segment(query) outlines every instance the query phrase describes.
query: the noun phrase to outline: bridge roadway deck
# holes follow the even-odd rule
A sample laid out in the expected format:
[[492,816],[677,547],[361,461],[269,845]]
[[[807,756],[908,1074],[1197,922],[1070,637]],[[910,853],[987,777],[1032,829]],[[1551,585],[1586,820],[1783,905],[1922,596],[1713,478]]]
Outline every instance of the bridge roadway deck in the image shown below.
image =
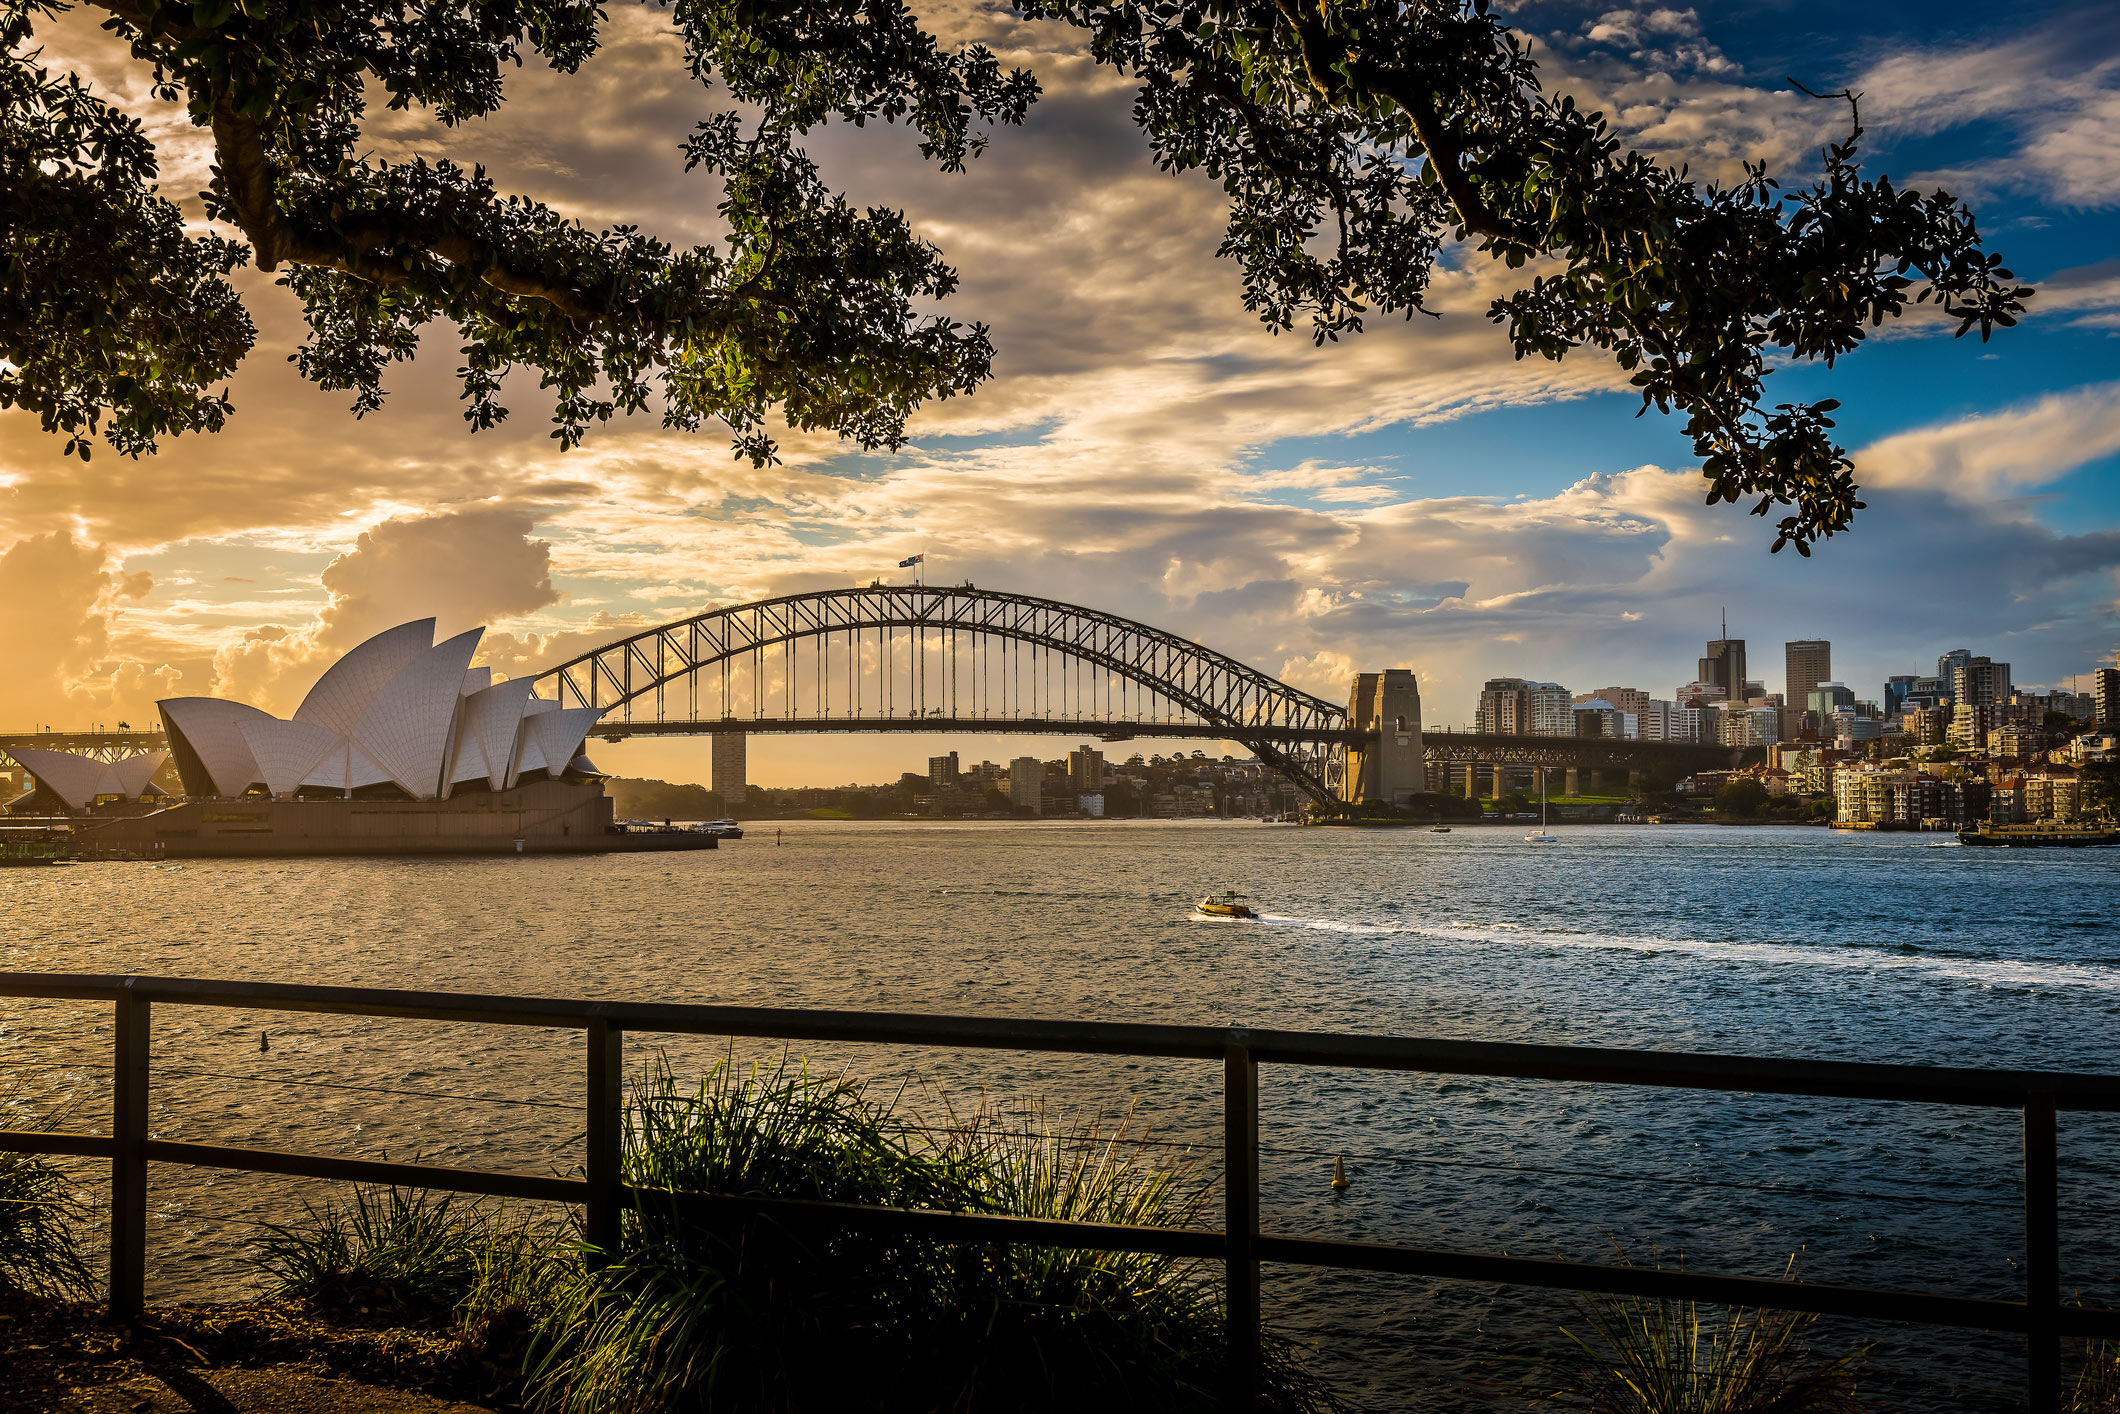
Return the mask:
[[[1178,721],[1107,721],[1081,718],[956,716],[934,715],[827,719],[749,717],[669,721],[604,721],[590,735],[614,742],[633,737],[686,736],[722,734],[901,733],[1009,734],[1090,737],[1110,743],[1143,738],[1207,740],[1251,740],[1280,745],[1307,743],[1359,746],[1374,739],[1374,734],[1354,729],[1299,728],[1268,724],[1235,728],[1209,723]],[[1678,766],[1689,770],[1732,766],[1738,752],[1716,744],[1430,731],[1422,733],[1423,756],[1433,763],[1611,767]]]
[[[1111,743],[1141,739],[1237,740],[1230,728],[1196,721],[1105,721],[1076,718],[955,716],[928,715],[833,719],[765,718],[628,722],[623,720],[600,722],[591,735],[613,742],[633,737],[818,733],[930,733],[1009,734],[1088,737]],[[1422,736],[1423,755],[1431,764],[1478,764],[1613,767],[1677,766],[1686,769],[1711,769],[1735,764],[1735,750],[1709,744],[1429,731]],[[111,759],[168,746],[161,731],[133,731],[0,734],[0,759],[14,746],[71,751]],[[1243,728],[1242,738],[1275,745],[1315,744],[1359,746],[1371,738],[1358,730],[1261,725]]]

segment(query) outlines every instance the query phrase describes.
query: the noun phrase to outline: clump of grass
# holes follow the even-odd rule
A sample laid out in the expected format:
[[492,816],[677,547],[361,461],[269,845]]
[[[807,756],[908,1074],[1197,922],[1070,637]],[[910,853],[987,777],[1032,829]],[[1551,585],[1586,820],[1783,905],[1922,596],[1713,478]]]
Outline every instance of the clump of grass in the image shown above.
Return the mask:
[[65,1299],[86,1300],[95,1297],[97,1277],[81,1253],[78,1224],[88,1206],[75,1196],[66,1175],[43,1156],[0,1151],[0,1287]]
[[516,1220],[503,1205],[485,1205],[454,1194],[357,1185],[349,1202],[321,1207],[306,1203],[303,1218],[287,1225],[265,1225],[250,1260],[273,1280],[272,1293],[340,1313],[363,1312],[422,1324],[441,1325],[474,1320],[503,1309],[535,1307],[560,1258],[558,1233]]
[[[942,1407],[979,1408],[1128,1406],[1206,1410],[1220,1407],[1226,1329],[1219,1267],[1161,1255],[998,1244],[956,1251],[958,1280],[929,1344],[950,1350],[954,1385]],[[1109,1131],[1093,1126],[1054,1126],[1041,1105],[1013,1111],[989,1110],[966,1119],[953,1116],[940,1148],[969,1177],[984,1211],[1033,1218],[1152,1227],[1199,1226],[1215,1193],[1213,1176],[1197,1157],[1150,1163],[1128,1119]],[[1267,1407],[1300,1412],[1337,1407],[1328,1387],[1308,1372],[1294,1343],[1269,1333],[1263,1351]]]
[[1571,1347],[1562,1355],[1519,1362],[1529,1373],[1502,1388],[1531,1400],[1599,1414],[1851,1414],[1866,1407],[1857,1397],[1858,1375],[1868,1347],[1831,1356],[1814,1351],[1806,1338],[1819,1318],[1813,1313],[1723,1307],[1721,1317],[1705,1316],[1699,1303],[1640,1297],[1584,1295],[1575,1300],[1581,1331],[1561,1327]]
[[683,1091],[664,1063],[642,1083],[626,1113],[625,1178],[645,1193],[624,1220],[618,1249],[582,1266],[556,1293],[552,1316],[539,1331],[528,1382],[533,1401],[568,1414],[694,1408],[789,1409],[863,1392],[866,1404],[897,1364],[906,1322],[938,1279],[934,1252],[909,1238],[881,1232],[790,1225],[693,1202],[686,1193],[823,1200],[886,1206],[964,1208],[975,1200],[969,1185],[941,1158],[916,1152],[905,1131],[854,1077],[814,1075],[807,1067],[742,1068],[725,1059],[692,1091]]
[[2120,1341],[2099,1340],[2087,1343],[2073,1384],[2064,1403],[2065,1414],[2120,1414]]
[[[688,1196],[704,1193],[1177,1226],[1197,1218],[1211,1188],[1201,1170],[1147,1164],[1120,1134],[1091,1145],[982,1114],[926,1134],[850,1074],[817,1074],[800,1064],[742,1067],[725,1058],[696,1089],[683,1090],[663,1064],[640,1086],[627,1113],[626,1179],[643,1193],[616,1246],[560,1280],[534,1344],[526,1388],[533,1404],[565,1414],[640,1414],[668,1410],[1043,1410],[1100,1405],[1180,1411],[1213,1409],[1224,1325],[1218,1290],[1205,1273],[1167,1258],[994,1244],[949,1244],[888,1231],[765,1216]],[[1274,1342],[1269,1364],[1272,1405],[1294,1411],[1331,1407],[1323,1387],[1303,1374],[1290,1343]]]

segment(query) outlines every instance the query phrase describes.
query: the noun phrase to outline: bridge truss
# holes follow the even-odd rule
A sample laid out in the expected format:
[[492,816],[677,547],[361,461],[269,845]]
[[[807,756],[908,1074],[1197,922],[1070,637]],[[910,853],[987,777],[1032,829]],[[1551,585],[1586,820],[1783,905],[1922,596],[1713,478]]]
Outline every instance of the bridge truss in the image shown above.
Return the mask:
[[1037,597],[958,586],[876,585],[778,597],[719,609],[635,633],[547,671],[536,680],[539,694],[607,711],[595,734],[610,737],[731,731],[946,731],[1078,733],[1114,740],[1137,736],[1176,736],[1236,740],[1322,803],[1340,797],[1351,732],[1345,710],[1182,637],[1119,616]]
[[12,761],[12,749],[16,747],[67,752],[106,762],[113,762],[138,754],[168,747],[167,736],[160,730],[125,730],[52,731],[0,734],[0,760]]

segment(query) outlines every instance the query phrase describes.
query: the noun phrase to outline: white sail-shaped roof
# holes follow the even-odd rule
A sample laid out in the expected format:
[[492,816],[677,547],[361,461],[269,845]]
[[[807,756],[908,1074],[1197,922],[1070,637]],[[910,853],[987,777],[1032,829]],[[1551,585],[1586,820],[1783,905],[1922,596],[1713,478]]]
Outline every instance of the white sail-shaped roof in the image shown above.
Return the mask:
[[323,674],[294,713],[292,719],[324,728],[342,737],[356,737],[356,726],[382,693],[400,674],[430,649],[436,622],[432,618],[412,622],[384,631],[356,646]]
[[551,711],[526,719],[525,729],[534,734],[546,769],[555,776],[561,774],[580,751],[588,732],[602,715],[603,709],[593,706]]
[[464,676],[484,630],[470,630],[423,652],[379,692],[350,734],[352,742],[389,773],[391,779],[417,799],[433,799],[439,794]]
[[88,757],[60,751],[13,747],[10,753],[40,785],[58,796],[70,810],[86,809],[98,793],[111,793],[97,789],[109,772],[107,764]]
[[242,730],[260,774],[270,791],[277,796],[290,795],[303,785],[325,759],[346,744],[341,736],[311,722],[270,720],[243,722]]
[[483,780],[495,791],[507,787],[511,757],[533,681],[527,678],[518,678],[485,688],[466,697],[460,707],[447,784],[454,785]]
[[164,749],[123,758],[110,766],[111,776],[119,789],[113,792],[136,798],[146,792],[154,775],[171,754]]
[[[267,713],[243,703],[205,697],[163,699],[158,705],[164,725],[170,733],[187,794],[203,796],[237,797],[261,777],[241,729],[242,722],[276,720]],[[207,779],[194,779],[201,770]]]
[[32,748],[11,748],[10,754],[40,785],[54,793],[71,810],[86,810],[97,797],[114,795],[135,798],[145,790],[154,772],[168,756],[162,751],[139,754],[112,764],[72,753]]
[[302,781],[303,785],[349,791],[365,786],[383,784],[392,780],[390,773],[370,759],[356,744],[342,740],[326,754]]
[[488,666],[479,666],[466,671],[460,694],[467,697],[492,686],[492,668]]
[[524,703],[522,724],[515,742],[506,783],[511,788],[529,771],[546,769],[546,762],[539,739],[532,729],[532,721],[535,717],[560,710],[556,700],[531,697]]

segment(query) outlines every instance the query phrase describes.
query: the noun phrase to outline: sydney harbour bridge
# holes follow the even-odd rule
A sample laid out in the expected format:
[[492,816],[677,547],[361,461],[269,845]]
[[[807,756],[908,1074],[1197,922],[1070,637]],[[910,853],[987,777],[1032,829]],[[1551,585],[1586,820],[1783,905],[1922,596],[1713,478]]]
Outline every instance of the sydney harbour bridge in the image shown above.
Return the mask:
[[[1726,747],[1626,739],[1507,735],[1423,730],[1417,714],[1385,721],[1364,710],[1358,691],[1346,705],[1325,700],[1181,636],[1113,614],[1038,597],[973,587],[874,584],[730,605],[632,633],[537,675],[537,695],[605,711],[592,735],[613,741],[639,737],[777,733],[995,733],[1092,736],[1107,742],[1159,738],[1236,741],[1321,805],[1390,797],[1362,765],[1382,753],[1418,757],[1427,790],[1476,794],[1486,771],[1497,796],[1508,768],[1544,767],[1567,772],[1572,792],[1577,771],[1691,770],[1733,764]],[[0,754],[13,744],[122,754],[164,744],[158,731],[0,735]]]
[[[1237,741],[1320,804],[1346,802],[1374,792],[1359,763],[1402,723],[1362,720],[1358,704],[1329,702],[1191,640],[1114,614],[1038,597],[973,587],[880,584],[784,596],[715,610],[636,632],[542,673],[535,691],[564,705],[606,709],[594,735],[607,738],[735,733],[938,732],[1093,736],[1109,743],[1147,737]],[[1508,767],[1638,771],[1661,765],[1683,771],[1731,764],[1733,752],[1723,747],[1635,740],[1424,731],[1415,719],[1409,732],[1431,789],[1476,793],[1478,770],[1490,771],[1496,795]]]

